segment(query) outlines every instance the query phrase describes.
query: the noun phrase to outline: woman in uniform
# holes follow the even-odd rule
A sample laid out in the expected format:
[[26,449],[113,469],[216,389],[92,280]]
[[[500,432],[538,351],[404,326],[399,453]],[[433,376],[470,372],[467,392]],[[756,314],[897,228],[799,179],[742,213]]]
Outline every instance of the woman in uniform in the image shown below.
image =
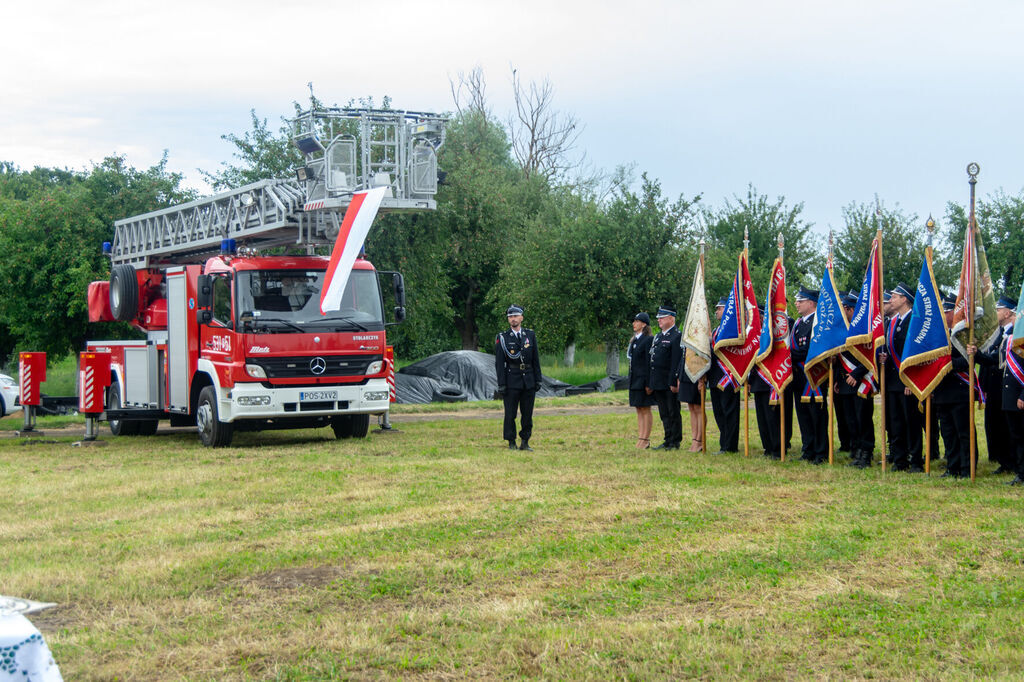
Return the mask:
[[627,356],[629,367],[629,404],[637,409],[638,438],[636,449],[648,449],[650,445],[650,436],[653,420],[652,407],[656,402],[649,385],[649,357],[652,341],[649,315],[645,312],[639,312],[632,321],[634,335],[627,349]]

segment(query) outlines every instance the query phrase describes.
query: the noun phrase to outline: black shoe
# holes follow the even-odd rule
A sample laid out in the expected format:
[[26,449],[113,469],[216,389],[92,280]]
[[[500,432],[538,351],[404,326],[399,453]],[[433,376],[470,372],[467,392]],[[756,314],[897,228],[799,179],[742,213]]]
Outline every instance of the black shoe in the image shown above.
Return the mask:
[[518,449],[515,440],[509,440],[508,443],[508,449],[513,450],[514,450]]
[[816,465],[822,465],[828,463],[828,459],[827,456],[825,457],[817,457],[812,460],[812,463]]
[[1015,486],[1019,486],[1024,485],[1024,478],[1019,474],[1011,481],[1010,481],[1008,485]]
[[529,445],[528,440],[524,439],[521,444],[519,448],[519,450],[524,451],[533,451],[533,450]]
[[657,446],[656,446],[651,449],[658,450],[663,450],[670,449],[669,445],[663,442]]
[[994,472],[996,475],[1012,473],[1012,470],[1008,468],[1003,465],[999,465],[997,469]]
[[922,473],[924,472],[924,468],[922,466],[918,465],[914,464],[916,465],[911,465],[908,470],[909,473]]
[[854,449],[850,454],[850,460],[846,466],[858,468],[863,468],[861,463],[862,455],[862,451],[859,449]]
[[677,450],[681,449],[679,445],[667,445],[665,449],[668,450]]
[[943,478],[941,479],[948,478],[959,477],[959,475],[952,472],[948,470],[947,470],[938,478]]

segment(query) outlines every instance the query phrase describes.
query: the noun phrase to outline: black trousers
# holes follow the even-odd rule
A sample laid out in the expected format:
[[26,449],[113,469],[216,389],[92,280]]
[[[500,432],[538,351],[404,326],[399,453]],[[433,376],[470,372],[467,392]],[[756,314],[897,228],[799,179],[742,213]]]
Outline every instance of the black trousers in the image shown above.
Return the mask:
[[938,427],[942,437],[947,463],[947,471],[955,475],[968,476],[970,472],[969,453],[970,424],[969,415],[969,405],[965,403],[944,403],[938,404],[933,401],[932,410],[938,421]]
[[[996,392],[991,392],[987,396],[988,400],[984,413],[984,423],[989,460],[995,462],[1006,469],[1015,470],[1016,463],[1012,456],[1012,449],[1008,424],[1001,403],[1001,395]],[[1001,391],[1000,387],[997,391]]]
[[923,466],[923,458],[922,454],[924,417],[917,407],[918,401],[914,395],[907,396],[901,391],[889,391],[886,396],[888,421],[887,430],[890,447],[890,458],[895,469],[905,469],[911,466]]
[[1016,472],[1018,476],[1024,477],[1024,411],[1014,409],[1012,410],[1003,410],[1003,414],[1006,421],[1010,437],[1010,445],[1008,458],[1012,463],[1011,469]]
[[854,394],[835,394],[835,409],[838,422],[839,415],[843,414],[843,419],[849,426],[848,444],[851,450],[864,450],[872,454],[875,444],[873,413],[874,403],[871,397],[864,398]]
[[757,424],[761,442],[765,455],[770,457],[779,458],[781,454],[780,443],[780,432],[779,407],[770,405],[770,392],[755,392],[753,394]]
[[681,407],[677,394],[668,389],[663,390],[655,390],[654,395],[658,403],[659,415],[664,429],[664,444],[668,447],[679,447],[682,437]]
[[503,395],[504,411],[503,438],[507,441],[516,440],[516,422],[517,410],[521,415],[521,424],[522,428],[519,434],[524,441],[529,440],[532,434],[533,419],[532,418],[536,394],[536,389],[506,389]]
[[711,390],[711,399],[713,415],[720,432],[720,450],[730,452],[738,452],[740,405],[740,393],[732,387],[722,391],[714,386]]
[[836,432],[839,442],[839,451],[850,451],[854,447],[852,444],[852,437],[853,425],[850,419],[849,411],[841,403],[856,397],[852,394],[834,392],[835,408],[835,420]]
[[798,423],[801,432],[802,446],[801,458],[812,461],[826,461],[828,457],[828,415],[825,403],[813,401],[805,402],[799,400],[794,404]]

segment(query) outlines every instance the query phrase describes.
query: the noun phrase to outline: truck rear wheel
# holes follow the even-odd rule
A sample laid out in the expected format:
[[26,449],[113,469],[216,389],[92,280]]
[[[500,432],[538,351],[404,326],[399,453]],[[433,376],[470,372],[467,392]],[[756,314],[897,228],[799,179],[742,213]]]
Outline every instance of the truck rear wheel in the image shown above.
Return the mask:
[[209,447],[226,447],[230,445],[233,434],[233,424],[220,421],[215,389],[211,386],[206,386],[200,391],[196,415],[196,423],[200,439],[203,445]]
[[[113,436],[126,436],[137,435],[139,432],[139,422],[135,421],[128,421],[120,419],[108,419],[108,425]],[[119,384],[115,382],[108,388],[107,408],[111,410],[120,410],[122,406],[120,396]]]
[[334,417],[330,423],[337,439],[344,439],[352,437],[363,438],[367,436],[369,429],[369,414],[362,414],[360,415],[342,415]]
[[110,305],[113,316],[120,321],[129,321],[135,318],[138,308],[138,283],[135,268],[128,264],[119,264],[112,267],[109,290]]
[[135,422],[138,427],[138,435],[147,436],[153,435],[157,432],[159,424],[159,420],[153,419],[143,420]]

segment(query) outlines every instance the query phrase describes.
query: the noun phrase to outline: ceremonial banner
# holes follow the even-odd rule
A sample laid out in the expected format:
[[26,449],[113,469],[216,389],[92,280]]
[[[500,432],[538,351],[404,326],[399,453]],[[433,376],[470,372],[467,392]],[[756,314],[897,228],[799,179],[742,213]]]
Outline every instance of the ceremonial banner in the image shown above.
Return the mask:
[[922,403],[952,368],[949,341],[949,332],[942,307],[942,299],[929,261],[926,256],[917,287],[913,309],[908,325],[908,331],[899,368],[900,378]]
[[790,334],[786,295],[785,270],[781,260],[777,258],[773,264],[766,301],[767,306],[762,324],[759,340],[759,351],[756,356],[756,361],[764,378],[772,387],[773,393],[780,395],[793,378],[790,348]]
[[827,378],[829,373],[829,358],[845,350],[849,327],[839,293],[832,278],[831,262],[824,269],[815,316],[815,320],[804,369],[809,383],[817,389]]
[[996,301],[989,266],[979,230],[969,225],[966,232],[961,273],[951,332],[951,343],[966,356],[966,346],[969,342],[967,311],[968,301],[972,299],[974,307],[974,340],[979,349],[988,352],[998,336],[998,323],[995,308]]
[[[1024,298],[1018,297],[1018,306],[1012,331],[1012,338],[1009,344],[1015,353],[1024,358],[1024,313],[1020,312],[1024,310]],[[1020,296],[1024,296],[1024,283],[1022,283]]]
[[373,189],[354,193],[344,216],[329,262],[320,296],[320,309],[322,314],[340,310],[343,295],[353,266],[375,217],[385,193],[389,191],[387,187],[378,187]]
[[718,336],[714,349],[717,356],[724,366],[740,385],[745,383],[750,371],[754,364],[759,347],[759,338],[761,326],[760,313],[758,309],[745,253],[739,256],[739,265],[732,289],[720,324]]
[[711,369],[711,355],[710,322],[706,299],[703,264],[703,258],[699,258],[696,267],[690,299],[682,331],[681,344],[686,350],[684,371],[691,381],[695,383]]
[[880,250],[880,240],[876,237],[873,241],[864,280],[853,315],[850,321],[847,340],[847,348],[856,359],[873,374],[877,376],[876,351],[885,343],[885,331],[881,303],[883,292],[879,266]]

